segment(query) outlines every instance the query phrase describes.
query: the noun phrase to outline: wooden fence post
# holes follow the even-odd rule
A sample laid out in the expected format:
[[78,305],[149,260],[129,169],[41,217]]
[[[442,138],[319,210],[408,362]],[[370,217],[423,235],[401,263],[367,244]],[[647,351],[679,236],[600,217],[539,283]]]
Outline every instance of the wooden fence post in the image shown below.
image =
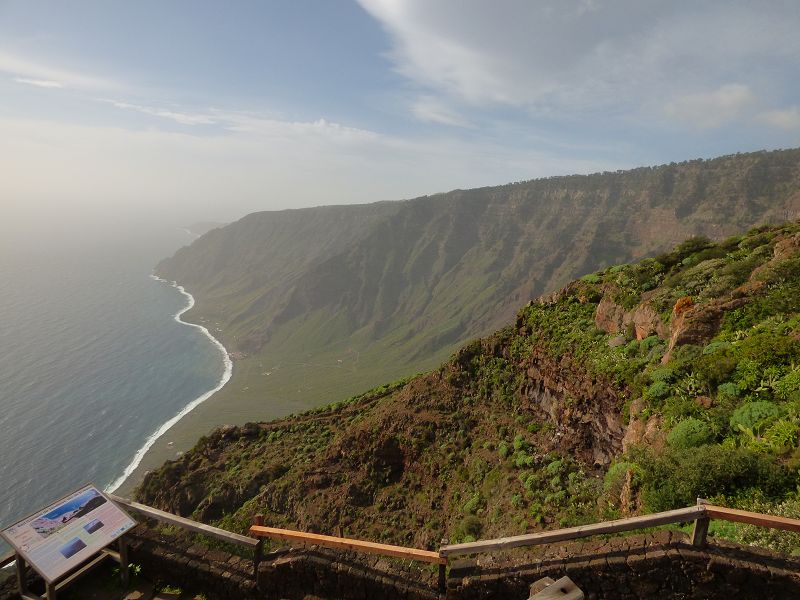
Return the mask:
[[123,588],[127,589],[130,582],[130,576],[128,552],[128,544],[124,535],[119,538],[119,554],[120,572]]
[[[710,518],[706,516],[695,519],[692,535],[692,545],[701,547],[705,545],[710,522]],[[697,505],[701,506],[707,503],[703,498],[697,498]]]
[[[254,580],[258,589],[258,575],[259,567],[263,554],[263,538],[259,538],[258,543],[254,549],[253,567],[254,569]],[[253,516],[252,523],[253,525],[264,526],[264,516],[261,514],[257,514]]]
[[[446,567],[448,566],[444,563],[439,565],[438,572],[438,590],[441,598],[445,597],[446,592]],[[440,548],[449,544],[449,540],[447,538],[443,538],[440,543]]]
[[28,593],[27,580],[27,571],[25,559],[18,553],[16,556],[16,571],[18,583],[18,590],[21,597],[23,597]]

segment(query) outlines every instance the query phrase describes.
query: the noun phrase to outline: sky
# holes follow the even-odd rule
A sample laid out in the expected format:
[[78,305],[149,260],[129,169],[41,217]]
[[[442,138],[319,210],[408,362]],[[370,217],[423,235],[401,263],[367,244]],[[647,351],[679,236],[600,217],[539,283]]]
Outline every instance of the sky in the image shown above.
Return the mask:
[[795,0],[704,1],[622,0],[236,0],[215,2],[196,0],[0,0],[0,202],[6,227],[59,227],[89,219],[122,224],[150,218],[187,225],[199,221],[232,221],[252,211],[397,199],[547,176],[612,170],[763,149],[800,146],[800,7]]

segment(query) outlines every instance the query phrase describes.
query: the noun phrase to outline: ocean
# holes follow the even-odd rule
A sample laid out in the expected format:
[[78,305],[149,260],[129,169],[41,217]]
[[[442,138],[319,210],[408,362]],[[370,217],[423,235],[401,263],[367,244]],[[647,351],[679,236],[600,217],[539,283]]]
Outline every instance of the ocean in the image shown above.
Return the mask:
[[118,486],[157,437],[169,444],[167,427],[221,386],[230,375],[230,363],[222,347],[201,327],[180,322],[178,316],[193,300],[179,288],[150,276],[158,261],[192,240],[186,230],[151,226],[126,235],[94,230],[36,240],[35,236],[0,245],[0,529],[89,482],[111,491]]

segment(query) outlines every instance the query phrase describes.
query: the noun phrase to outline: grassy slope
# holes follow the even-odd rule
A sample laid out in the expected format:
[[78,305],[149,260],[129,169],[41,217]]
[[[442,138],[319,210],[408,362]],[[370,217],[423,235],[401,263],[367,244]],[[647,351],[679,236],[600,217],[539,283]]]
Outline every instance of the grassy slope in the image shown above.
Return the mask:
[[[216,431],[184,456],[145,478],[139,497],[164,508],[243,530],[254,512],[265,512],[269,523],[325,532],[342,529],[355,536],[434,548],[443,536],[456,540],[516,533],[542,527],[583,522],[634,511],[656,510],[693,503],[695,496],[717,497],[720,502],[797,513],[797,450],[800,427],[800,223],[758,229],[717,244],[695,238],[656,258],[591,274],[519,312],[516,324],[467,345],[435,372],[373,390],[353,399],[279,421]],[[638,333],[620,317],[621,331],[608,333],[610,319],[597,317],[601,303],[631,315],[644,306],[651,306],[664,328],[654,319]]]
[[511,321],[521,303],[594,269],[655,254],[694,234],[718,239],[762,222],[778,222],[800,212],[800,150],[739,155],[623,172],[555,178],[437,195],[404,202],[254,214],[226,228],[215,230],[160,265],[159,274],[182,283],[197,297],[196,309],[187,317],[207,323],[231,350],[239,352],[233,380],[212,402],[228,408],[236,421],[260,419],[274,405],[308,408],[342,398],[383,382],[436,366],[469,338],[488,333]]

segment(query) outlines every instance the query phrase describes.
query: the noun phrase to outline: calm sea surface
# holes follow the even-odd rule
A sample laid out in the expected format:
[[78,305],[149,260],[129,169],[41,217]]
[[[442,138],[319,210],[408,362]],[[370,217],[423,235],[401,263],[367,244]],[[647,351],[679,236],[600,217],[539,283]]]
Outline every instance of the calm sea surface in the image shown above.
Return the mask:
[[[0,245],[0,529],[90,481],[103,488],[117,481],[149,438],[190,403],[218,385],[224,369],[222,352],[197,328],[178,323],[173,316],[187,304],[187,298],[172,286],[149,277],[156,262],[191,241],[185,230],[163,228],[124,236],[94,233],[65,235],[63,241],[27,239]],[[7,549],[0,540],[0,553]]]

